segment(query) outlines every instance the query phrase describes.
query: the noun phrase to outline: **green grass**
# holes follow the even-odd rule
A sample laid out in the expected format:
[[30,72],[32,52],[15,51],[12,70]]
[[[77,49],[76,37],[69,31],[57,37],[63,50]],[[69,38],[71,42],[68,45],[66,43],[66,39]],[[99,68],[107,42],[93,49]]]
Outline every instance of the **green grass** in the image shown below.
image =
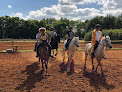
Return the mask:
[[[15,51],[19,53],[20,51],[20,53],[25,52],[33,52],[33,50],[17,50],[19,51]],[[122,50],[122,48],[111,48],[113,49],[109,49],[112,50]],[[0,51],[0,53],[6,53],[6,50],[2,50],[4,51]],[[86,49],[78,49],[78,51],[84,51]],[[64,49],[59,49],[57,50],[62,51]],[[13,53],[14,53],[14,52],[13,51]]]
[[[14,42],[36,42],[35,38],[34,40],[26,39],[24,40],[14,40]],[[8,39],[10,40],[0,39],[0,43],[5,42],[12,42],[12,40]],[[122,43],[122,40],[112,40],[112,43]],[[80,41],[78,42],[92,42],[90,41],[78,40]],[[64,42],[64,40],[61,40],[61,42]]]

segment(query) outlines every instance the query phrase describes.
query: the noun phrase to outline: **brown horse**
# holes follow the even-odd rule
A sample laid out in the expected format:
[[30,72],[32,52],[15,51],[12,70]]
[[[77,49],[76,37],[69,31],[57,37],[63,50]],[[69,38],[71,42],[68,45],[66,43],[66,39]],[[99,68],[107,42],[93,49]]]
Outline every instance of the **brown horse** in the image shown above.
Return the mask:
[[49,49],[47,45],[47,41],[45,40],[43,40],[41,46],[39,48],[39,62],[40,64],[40,60],[41,58],[42,66],[42,71],[44,71],[43,63],[45,63],[46,73],[46,75],[48,75],[47,71],[48,67],[49,53],[49,50],[47,49]]

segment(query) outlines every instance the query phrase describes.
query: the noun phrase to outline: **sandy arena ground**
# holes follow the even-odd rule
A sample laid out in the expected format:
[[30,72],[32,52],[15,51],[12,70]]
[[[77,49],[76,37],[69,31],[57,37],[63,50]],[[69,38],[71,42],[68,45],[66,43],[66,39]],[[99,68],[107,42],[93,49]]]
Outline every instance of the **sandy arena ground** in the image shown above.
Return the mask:
[[[105,76],[102,76],[101,73],[100,66],[98,69],[98,74],[91,73],[92,69],[91,60],[89,56],[87,60],[86,72],[84,72],[83,67],[84,63],[82,59],[84,52],[85,51],[76,51],[74,57],[73,57],[75,65],[75,71],[76,73],[71,74],[67,74],[66,69],[66,63],[67,59],[66,58],[65,63],[62,63],[63,58],[62,57],[62,51],[60,51],[58,55],[54,58],[50,58],[48,66],[48,72],[49,76],[45,76],[45,71],[42,75],[41,70],[41,64],[38,63],[38,58],[35,57],[37,53],[33,52],[15,53],[0,53],[0,92],[121,92],[122,90],[122,50],[109,50],[105,51],[106,58],[108,59],[104,59],[101,61],[103,68],[103,69]],[[22,43],[26,46],[29,46],[29,50],[34,48],[33,47],[34,43]],[[97,64],[96,60],[95,59],[94,62],[95,68]],[[118,47],[122,47],[121,43]],[[0,50],[4,50],[2,46]],[[17,45],[23,45],[21,44],[17,43],[19,44]],[[5,43],[7,44],[5,46],[10,44]],[[23,48],[20,49],[25,49],[25,47]]]

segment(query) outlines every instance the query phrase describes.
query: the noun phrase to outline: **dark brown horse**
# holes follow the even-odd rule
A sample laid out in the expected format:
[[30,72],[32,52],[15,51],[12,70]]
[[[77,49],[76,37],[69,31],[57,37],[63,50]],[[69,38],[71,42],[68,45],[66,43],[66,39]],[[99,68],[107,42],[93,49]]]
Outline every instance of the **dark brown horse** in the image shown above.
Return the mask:
[[39,48],[39,62],[40,64],[40,60],[41,58],[42,66],[42,71],[44,71],[44,69],[43,62],[45,65],[46,71],[46,75],[48,75],[47,71],[48,67],[49,53],[49,49],[47,45],[47,41],[45,40],[43,40],[41,46]]

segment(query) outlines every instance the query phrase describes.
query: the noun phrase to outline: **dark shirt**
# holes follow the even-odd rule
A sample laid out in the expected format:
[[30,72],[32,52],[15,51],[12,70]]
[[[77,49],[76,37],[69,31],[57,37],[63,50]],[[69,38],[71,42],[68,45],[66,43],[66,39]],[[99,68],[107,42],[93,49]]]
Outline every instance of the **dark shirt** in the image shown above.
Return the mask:
[[68,32],[68,39],[73,39],[74,35],[74,34],[71,30],[69,31]]

